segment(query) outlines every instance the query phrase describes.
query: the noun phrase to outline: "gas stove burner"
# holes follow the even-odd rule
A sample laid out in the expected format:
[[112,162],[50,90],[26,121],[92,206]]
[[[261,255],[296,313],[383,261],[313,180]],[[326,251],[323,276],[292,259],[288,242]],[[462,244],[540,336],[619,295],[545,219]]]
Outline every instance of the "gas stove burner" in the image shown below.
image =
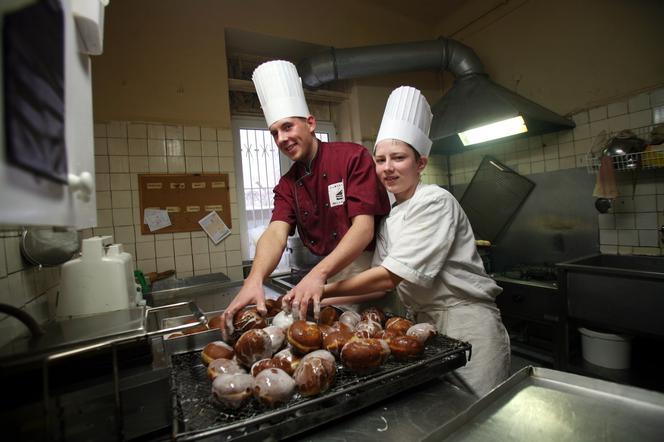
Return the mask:
[[558,277],[557,270],[554,266],[545,264],[538,265],[530,264],[520,264],[512,267],[504,272],[505,276],[515,279],[538,281],[557,281]]

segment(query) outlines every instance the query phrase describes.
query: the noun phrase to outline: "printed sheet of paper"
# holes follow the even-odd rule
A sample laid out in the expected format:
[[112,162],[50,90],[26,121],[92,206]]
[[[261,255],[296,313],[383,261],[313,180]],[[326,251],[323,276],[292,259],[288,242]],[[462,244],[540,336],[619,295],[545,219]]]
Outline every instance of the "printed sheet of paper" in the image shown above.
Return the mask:
[[216,211],[212,211],[207,215],[199,221],[199,223],[203,229],[208,235],[215,244],[217,244],[222,240],[231,234],[230,230],[219,216]]
[[165,210],[146,208],[144,211],[144,224],[147,224],[150,230],[151,231],[155,231],[160,229],[171,225],[171,221],[167,211]]

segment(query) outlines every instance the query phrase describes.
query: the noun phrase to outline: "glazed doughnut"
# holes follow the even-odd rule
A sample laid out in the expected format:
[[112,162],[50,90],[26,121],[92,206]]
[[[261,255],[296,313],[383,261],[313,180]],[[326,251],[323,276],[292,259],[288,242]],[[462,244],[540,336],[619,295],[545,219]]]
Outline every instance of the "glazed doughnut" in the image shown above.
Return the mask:
[[417,338],[424,346],[428,341],[430,339],[437,334],[437,330],[433,324],[427,323],[417,323],[411,327],[407,330],[406,335],[413,336]]
[[354,331],[357,323],[361,320],[361,316],[356,312],[350,310],[343,312],[339,318],[339,322],[347,325],[350,329]]
[[292,352],[291,348],[287,348],[280,351],[272,358],[274,362],[277,367],[282,369],[290,375],[292,375],[299,364],[302,358]]
[[267,316],[268,318],[276,316],[281,310],[281,305],[280,301],[273,299],[266,299],[265,301],[265,305],[267,312]]
[[376,307],[371,307],[362,311],[361,316],[361,320],[370,320],[374,321],[378,323],[383,327],[385,320],[385,316],[384,312],[380,309]]
[[342,362],[346,368],[359,374],[365,374],[377,370],[386,360],[390,353],[389,345],[384,341],[380,339],[354,337],[347,343],[343,347],[340,354]]
[[287,330],[294,321],[292,314],[282,310],[273,318],[272,325],[280,328],[285,331]]
[[338,331],[332,326],[323,324],[319,324],[318,326],[321,333],[321,336],[323,340],[324,340],[326,336],[335,331]]
[[388,343],[392,354],[397,360],[406,360],[416,358],[422,355],[425,346],[414,336],[403,335],[391,338]]
[[245,373],[243,374],[221,374],[214,379],[212,383],[212,392],[217,399],[227,408],[235,409],[239,408],[252,397],[254,389],[254,378],[250,375]]
[[383,331],[382,327],[379,323],[369,319],[363,320],[357,323],[354,334],[360,338],[378,338]]
[[405,335],[408,329],[413,326],[412,322],[405,318],[399,317],[392,317],[386,321],[385,326],[385,330],[392,330],[401,335]]
[[246,373],[246,371],[239,365],[235,359],[223,359],[216,359],[210,362],[207,369],[207,374],[210,379],[215,379],[218,375],[223,374],[235,374]]
[[242,364],[247,367],[251,367],[257,360],[269,358],[272,356],[272,343],[268,334],[262,329],[251,329],[242,334],[235,345],[235,351],[236,359]]
[[301,354],[305,354],[321,348],[322,342],[322,336],[317,324],[313,322],[301,320],[297,320],[288,328],[287,335],[288,341],[295,351]]
[[[198,325],[198,326],[182,330],[183,335],[184,334],[190,334],[203,332],[208,330],[208,327],[205,325]],[[194,318],[191,319],[186,321],[185,324],[196,323],[200,322]]]
[[282,348],[285,341],[285,335],[284,330],[276,326],[269,326],[262,329],[270,336],[271,342],[271,346],[273,355]]
[[292,396],[295,390],[296,382],[284,371],[278,368],[269,368],[260,372],[256,377],[254,381],[254,396],[263,404],[270,407],[274,407],[286,403]]
[[241,310],[236,313],[233,320],[233,326],[235,331],[239,333],[243,333],[248,330],[253,329],[263,329],[267,324],[264,318],[259,313],[255,307],[249,307]]
[[339,314],[338,310],[334,307],[330,306],[325,306],[320,312],[318,323],[331,326],[333,323],[339,319]]
[[217,315],[208,321],[208,328],[211,329],[220,329],[222,324],[222,320],[220,315]]
[[312,358],[319,358],[324,360],[326,364],[326,370],[327,368],[329,372],[333,370],[327,366],[327,364],[331,364],[332,366],[336,366],[336,360],[333,354],[326,350],[320,349],[322,350],[316,350],[306,355],[302,358],[302,362]]
[[269,368],[273,368],[273,366],[272,359],[268,358],[266,358],[255,362],[251,367],[249,371],[251,375],[255,377],[262,371]]
[[341,350],[346,343],[353,337],[353,333],[349,331],[345,330],[337,330],[324,337],[323,341],[323,348],[324,348],[331,353],[336,357],[339,357]]
[[398,336],[404,335],[394,330],[389,330],[385,329],[380,335],[380,338],[388,342],[393,338],[397,337]]
[[303,358],[295,371],[293,377],[300,393],[304,396],[313,396],[327,391],[332,384],[336,373],[336,365],[321,357],[312,357],[308,358]]
[[206,366],[213,360],[222,358],[227,359],[232,359],[234,355],[234,348],[222,341],[214,341],[207,344],[203,349],[201,353],[201,356]]

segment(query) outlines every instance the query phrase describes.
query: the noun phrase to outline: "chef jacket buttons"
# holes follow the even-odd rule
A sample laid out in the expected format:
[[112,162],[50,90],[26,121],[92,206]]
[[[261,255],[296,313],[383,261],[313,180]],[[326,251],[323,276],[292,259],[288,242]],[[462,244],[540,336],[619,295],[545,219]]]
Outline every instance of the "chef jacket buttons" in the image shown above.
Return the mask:
[[326,202],[324,205],[327,209],[329,207],[329,203]]
[[323,172],[323,178],[327,178],[327,173],[325,172]]
[[302,181],[299,181],[298,184],[301,188],[303,185]]
[[304,216],[308,216],[309,212],[307,211],[305,211],[303,212]]
[[338,236],[337,232],[333,232],[332,235],[332,237],[336,239],[337,235]]
[[310,244],[313,245],[315,244],[315,240],[310,240]]

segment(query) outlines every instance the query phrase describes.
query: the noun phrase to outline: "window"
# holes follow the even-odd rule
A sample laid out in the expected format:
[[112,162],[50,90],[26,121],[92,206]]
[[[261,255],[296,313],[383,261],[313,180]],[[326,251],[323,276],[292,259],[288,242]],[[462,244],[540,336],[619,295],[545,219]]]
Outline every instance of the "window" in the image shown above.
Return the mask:
[[[264,120],[256,118],[233,119],[236,160],[238,198],[239,204],[243,260],[250,260],[254,259],[256,243],[269,223],[274,205],[273,196],[273,190],[282,175],[289,169],[292,162],[286,157],[280,153],[271,135],[265,126]],[[318,122],[318,130],[315,135],[322,141],[332,141],[335,133],[333,124]],[[290,267],[287,254],[284,254],[275,272],[288,271]]]

